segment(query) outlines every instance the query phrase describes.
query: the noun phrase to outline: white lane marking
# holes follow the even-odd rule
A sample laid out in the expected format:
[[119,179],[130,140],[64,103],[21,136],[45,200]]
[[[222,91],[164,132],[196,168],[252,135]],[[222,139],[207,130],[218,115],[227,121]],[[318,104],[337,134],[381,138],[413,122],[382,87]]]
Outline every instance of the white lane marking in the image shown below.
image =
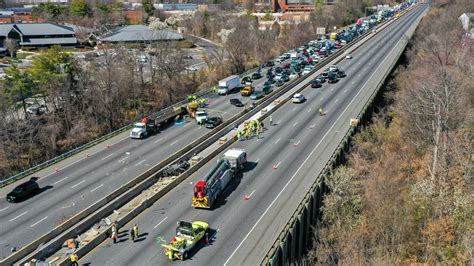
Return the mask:
[[248,196],[249,198],[254,194],[255,190],[253,190]]
[[348,89],[344,89],[343,93],[344,91],[344,94],[347,90]]
[[308,113],[312,111],[312,108],[309,108],[307,112],[308,112]]
[[192,123],[186,123],[186,124],[182,126],[185,127],[186,127],[190,125]]
[[259,157],[255,162],[258,163],[260,159]]
[[135,166],[139,166],[140,165],[147,160],[145,159],[141,161],[136,164],[135,165]]
[[[119,140],[111,144],[109,144],[104,148],[92,153],[88,155],[91,156],[116,144],[120,142],[129,138],[130,137],[126,137],[124,138]],[[76,161],[62,167],[60,168],[63,169],[64,169],[73,165],[80,162],[86,158],[88,157],[82,157],[82,158]],[[42,177],[43,178],[45,178],[52,175],[56,173],[56,171],[54,171]]]
[[351,84],[354,84],[355,82],[353,80]]
[[280,137],[279,139],[275,141],[275,145],[276,144],[282,139]]
[[43,218],[30,226],[31,228],[35,226],[41,222],[47,219],[48,217],[47,216]]
[[0,210],[0,212],[1,212],[9,208],[11,206],[8,206]]
[[296,107],[295,107],[291,110],[294,111],[296,110]]
[[279,124],[281,123],[281,120],[280,120],[276,123]]
[[156,140],[155,139],[154,143],[157,143],[163,139],[161,138],[160,138]]
[[89,191],[91,192],[91,193],[102,187],[104,184],[102,184],[97,187]]
[[330,91],[333,91],[334,89],[334,87],[332,87]]
[[71,187],[72,189],[81,184],[85,182],[87,180],[82,180],[82,181],[76,184]]
[[171,146],[175,145],[178,141],[176,140],[169,145]]
[[68,178],[70,177],[67,176],[63,178],[53,183],[53,184],[57,184],[63,181]]
[[293,125],[294,128],[298,123],[299,122],[295,122]]
[[338,99],[336,99],[335,102],[336,104],[338,101]]
[[324,97],[323,97],[319,100],[322,101],[323,101]]
[[[243,239],[224,264],[224,266],[228,263],[235,254],[239,248],[240,248],[250,235],[266,214],[275,203],[284,191],[296,176],[303,166],[310,158],[323,141],[332,130],[336,124],[363,90],[363,89],[372,78],[377,71],[384,63],[387,60],[388,56],[383,60],[364,84],[359,91],[353,98],[333,124],[329,130],[328,130],[320,141],[311,152],[309,155],[303,162],[282,189],[273,200],[261,216],[254,225],[249,231]],[[391,54],[393,50],[397,47],[398,42],[397,42],[387,55]]]
[[122,163],[131,156],[127,156],[119,160],[118,161],[118,162]]
[[108,158],[109,158],[115,154],[113,153],[111,154],[106,156],[101,159],[102,161],[107,159]]
[[21,214],[9,220],[11,222],[28,213],[28,211],[26,211]]
[[154,226],[154,230],[155,229],[169,217],[166,217],[156,225]]

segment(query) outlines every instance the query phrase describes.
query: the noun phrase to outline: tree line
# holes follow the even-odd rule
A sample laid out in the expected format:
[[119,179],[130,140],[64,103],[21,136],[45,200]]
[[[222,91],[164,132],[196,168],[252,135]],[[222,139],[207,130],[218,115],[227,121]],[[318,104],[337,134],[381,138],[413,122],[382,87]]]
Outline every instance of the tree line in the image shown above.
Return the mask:
[[320,265],[335,264],[352,265],[375,264],[384,265],[399,264],[468,265],[473,263],[474,223],[474,204],[472,166],[473,125],[474,57],[458,19],[461,14],[474,9],[473,1],[463,0],[449,1],[437,0],[431,2],[430,9],[419,25],[410,44],[411,48],[406,52],[407,64],[398,66],[385,99],[389,104],[374,120],[371,126],[357,134],[346,165],[338,168],[325,181],[330,191],[323,199],[321,224],[315,229],[313,245],[307,259],[310,263]]

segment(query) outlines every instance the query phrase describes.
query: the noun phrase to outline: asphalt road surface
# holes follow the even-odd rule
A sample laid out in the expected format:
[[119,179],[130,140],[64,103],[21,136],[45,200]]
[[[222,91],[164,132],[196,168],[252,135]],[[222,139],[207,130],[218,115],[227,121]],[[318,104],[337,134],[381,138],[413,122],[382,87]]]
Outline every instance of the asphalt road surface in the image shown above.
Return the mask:
[[[166,158],[206,133],[210,130],[198,125],[194,121],[179,125],[173,125],[165,129],[158,134],[143,140],[130,139],[128,136],[129,132],[125,132],[104,142],[99,145],[45,169],[33,175],[39,178],[38,182],[42,191],[33,197],[22,202],[13,204],[6,201],[5,196],[17,185],[29,179],[29,177],[0,189],[0,236],[0,259],[4,258],[10,254],[12,249],[17,249],[44,234],[74,215],[105,196],[122,185]],[[225,121],[243,109],[229,104],[229,98],[239,98],[246,105],[254,101],[247,97],[243,97],[238,93],[234,93],[227,96],[220,96],[212,94],[206,96],[209,103],[207,110],[210,115],[220,115]],[[267,78],[262,78],[254,82],[255,87],[261,87]],[[264,68],[264,75],[268,69]]]
[[[268,121],[264,122],[266,129],[260,138],[237,142],[233,147],[247,149],[249,162],[245,170],[234,179],[210,211],[191,208],[193,186],[199,180],[204,178],[206,174],[215,163],[214,159],[138,216],[122,229],[128,231],[133,224],[138,224],[140,231],[139,241],[132,243],[127,233],[123,235],[119,243],[113,244],[109,238],[80,260],[81,264],[96,265],[165,265],[172,264],[163,253],[160,238],[169,241],[175,233],[176,224],[178,220],[208,222],[213,230],[213,234],[210,245],[200,244],[189,254],[190,258],[183,262],[176,262],[182,265],[254,265],[259,264],[329,158],[349,127],[349,119],[359,113],[380,79],[378,70],[392,63],[387,57],[409,27],[416,23],[427,6],[423,5],[405,16],[398,19],[391,25],[353,53],[353,59],[343,61],[338,65],[346,70],[347,77],[334,84],[325,84],[319,89],[306,88],[303,93],[308,100],[301,104],[287,103],[273,114],[273,120],[276,125],[270,126]],[[327,116],[319,116],[318,110],[322,105],[327,112]]]

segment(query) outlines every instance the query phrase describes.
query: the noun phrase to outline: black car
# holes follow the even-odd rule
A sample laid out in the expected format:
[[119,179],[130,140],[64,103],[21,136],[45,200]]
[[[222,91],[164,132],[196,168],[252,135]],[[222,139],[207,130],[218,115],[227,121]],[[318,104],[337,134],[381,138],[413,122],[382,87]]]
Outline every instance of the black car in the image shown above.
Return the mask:
[[279,79],[276,83],[275,85],[279,87],[284,85],[285,82],[281,79]]
[[208,128],[214,128],[221,124],[222,122],[222,118],[220,117],[210,117],[206,119],[205,123],[205,127]]
[[291,79],[289,79],[289,75],[283,74],[282,74],[280,79],[285,82],[287,82]]
[[272,61],[268,61],[265,65],[268,67],[271,67],[275,65],[276,64]]
[[321,83],[321,81],[317,78],[311,81],[311,87],[314,88],[318,88],[322,86]]
[[33,180],[29,180],[13,189],[13,191],[7,194],[6,199],[7,201],[12,202],[17,202],[27,198],[35,193],[39,191],[39,187],[38,183]]
[[230,104],[231,104],[237,107],[243,107],[244,105],[240,100],[236,98],[232,98],[231,100],[230,98]]
[[270,78],[274,76],[273,71],[269,70],[266,75],[267,78]]
[[322,75],[319,76],[315,79],[319,79],[320,83],[322,83],[326,82],[326,78]]
[[339,69],[337,72],[337,77],[340,78],[346,77],[346,75],[344,71]]
[[251,83],[252,81],[251,77],[247,76],[243,78],[242,77],[241,84]]
[[327,69],[323,72],[322,73],[323,78],[324,77],[328,77],[329,73],[329,69]]
[[253,79],[251,80],[256,80],[261,78],[262,77],[260,73],[261,72],[257,72],[253,73],[251,77]]
[[275,69],[275,73],[278,74],[282,73],[283,69],[280,67],[276,67]]
[[336,83],[338,80],[337,73],[333,71],[329,71],[331,72],[328,72],[328,82],[331,83]]
[[273,84],[277,81],[272,77],[268,79],[268,82],[270,82],[270,84]]

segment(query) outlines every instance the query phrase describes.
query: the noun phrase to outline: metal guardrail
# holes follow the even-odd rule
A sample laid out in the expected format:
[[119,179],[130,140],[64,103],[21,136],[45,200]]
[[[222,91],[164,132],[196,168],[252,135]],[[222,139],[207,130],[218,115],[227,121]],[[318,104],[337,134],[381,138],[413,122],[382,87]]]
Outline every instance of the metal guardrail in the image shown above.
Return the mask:
[[[189,145],[198,149],[201,145],[193,144],[200,141],[204,136],[207,140],[209,134],[215,136],[228,130],[230,124],[233,124],[243,122],[249,114],[252,115],[258,112],[259,108],[270,103],[275,99],[286,93],[312,75],[322,67],[328,65],[332,59],[340,55],[351,46],[356,44],[358,39],[362,38],[366,35],[364,34],[357,38],[351,43],[331,55],[324,60],[317,64],[311,72],[301,77],[294,79],[271,93],[268,98],[267,96],[256,102],[256,108],[245,110],[237,114],[232,118],[225,122],[217,128],[218,132],[210,132]],[[81,224],[85,223],[87,218],[87,214],[96,211],[100,211],[101,208],[107,205],[112,205],[116,206],[112,203],[117,196],[121,194],[123,195],[119,197],[125,196],[126,191],[123,190],[126,188],[132,188],[133,186],[126,184],[112,193],[117,195],[113,197],[109,195],[100,200],[95,204],[84,210],[55,228],[51,232],[44,235],[23,248],[16,253],[11,255],[3,261],[15,262],[20,254],[25,254],[33,252],[34,248],[38,247],[39,243],[44,243],[49,241],[60,234],[73,225],[72,221],[80,221]],[[163,161],[154,166],[149,170],[129,182],[130,184],[134,183],[143,182],[151,177],[155,176],[155,171],[159,171],[162,167],[181,159],[175,156],[186,156],[191,148],[185,151],[184,151],[186,147],[166,159],[166,163]],[[158,113],[167,111],[166,108]],[[77,230],[74,230],[74,234],[78,234]],[[193,148],[191,154],[196,150]],[[40,252],[38,249],[35,253]],[[304,85],[301,90],[305,88]]]
[[[345,145],[355,133],[361,123],[356,126],[351,126],[346,133],[326,163],[313,184],[306,194],[305,196],[298,206],[293,214],[280,233],[272,246],[263,259],[261,265],[268,265],[270,260],[275,254],[281,243],[286,237],[289,234],[290,230],[296,222],[299,214],[303,212],[305,206],[309,204],[312,195],[317,188],[321,185],[321,181],[330,173],[334,166],[334,163],[341,152]],[[356,119],[361,119],[379,92],[379,90],[385,81],[388,75],[392,71],[387,71],[381,80],[377,83],[376,88],[369,97],[360,112],[356,115]],[[395,61],[390,65],[389,70],[393,68],[397,61]],[[404,49],[400,49],[402,50],[397,54],[397,58],[399,58]],[[401,15],[407,14],[406,12]]]
[[[0,187],[7,185],[18,180],[41,170],[47,167],[59,162],[72,156],[91,147],[96,145],[106,140],[131,129],[133,125],[138,120],[135,120],[130,124],[122,127],[99,137],[64,153],[44,162],[37,165],[5,179],[0,180]],[[176,107],[183,105],[187,103],[187,99],[184,99],[164,108],[159,111],[150,113],[156,117]],[[193,94],[201,97],[210,94],[214,93],[213,87],[209,89],[195,94]],[[238,75],[242,77],[246,76],[256,71],[258,68],[258,66]]]

